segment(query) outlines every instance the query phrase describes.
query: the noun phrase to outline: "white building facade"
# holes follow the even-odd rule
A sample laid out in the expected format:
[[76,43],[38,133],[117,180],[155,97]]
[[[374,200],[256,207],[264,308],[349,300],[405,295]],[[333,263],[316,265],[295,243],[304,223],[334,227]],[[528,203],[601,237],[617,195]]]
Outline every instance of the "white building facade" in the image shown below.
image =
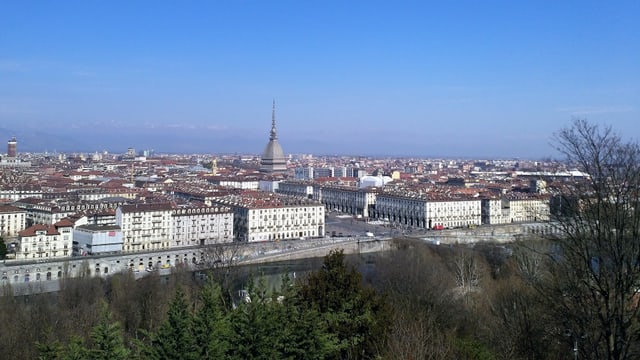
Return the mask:
[[508,198],[509,208],[509,218],[511,223],[534,222],[545,222],[550,220],[550,212],[549,197],[547,196],[534,194],[520,195],[517,197],[511,196],[513,197]]
[[280,183],[278,188],[276,192],[286,195],[302,197],[303,198],[309,198],[309,199],[313,197],[313,186],[309,182],[295,181],[284,181]]
[[221,204],[231,207],[234,213],[234,233],[237,241],[248,242],[273,241],[291,239],[300,239],[316,237],[323,237],[325,233],[325,210],[323,205],[318,202],[310,200],[273,194],[248,194],[228,196],[219,200]]
[[0,206],[0,236],[4,239],[17,237],[19,232],[25,230],[26,226],[26,211],[17,207],[8,205],[3,205],[5,206]]
[[375,188],[360,189],[351,187],[329,186],[314,186],[313,191],[313,198],[323,203],[328,210],[336,210],[345,213],[368,218],[372,209],[376,204],[378,192]]
[[173,207],[167,203],[162,204],[140,204],[122,205],[116,211],[116,224],[121,228],[123,237],[123,252],[131,252],[166,249],[171,246],[172,215]]
[[171,217],[172,227],[170,247],[201,246],[222,243],[232,242],[234,238],[233,229],[233,213],[230,208],[221,206],[204,206],[202,207],[196,207],[176,208],[171,211]]
[[406,196],[390,194],[378,194],[375,207],[375,217],[379,219],[393,223],[421,228],[448,228],[476,226],[481,224],[481,199],[434,199],[419,195],[411,196]]
[[73,233],[73,255],[80,256],[118,253],[122,251],[123,241],[122,232],[119,226],[81,225],[74,228]]
[[26,229],[19,233],[19,242],[15,260],[41,259],[62,258],[71,256],[72,251],[73,233],[73,224],[69,221],[64,220],[52,225],[48,224],[36,224]]
[[505,224],[510,223],[509,212],[509,203],[507,199],[499,198],[487,198],[481,200],[482,208],[482,224]]

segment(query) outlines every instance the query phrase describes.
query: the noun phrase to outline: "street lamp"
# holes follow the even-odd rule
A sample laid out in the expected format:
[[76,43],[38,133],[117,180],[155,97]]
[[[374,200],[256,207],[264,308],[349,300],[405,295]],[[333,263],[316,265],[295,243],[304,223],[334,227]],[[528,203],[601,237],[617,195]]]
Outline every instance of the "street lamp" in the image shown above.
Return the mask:
[[573,349],[574,359],[577,360],[579,351],[578,344],[578,339],[585,339],[587,335],[583,334],[579,336],[577,336],[572,330],[568,329],[566,329],[564,334],[565,336],[573,339]]

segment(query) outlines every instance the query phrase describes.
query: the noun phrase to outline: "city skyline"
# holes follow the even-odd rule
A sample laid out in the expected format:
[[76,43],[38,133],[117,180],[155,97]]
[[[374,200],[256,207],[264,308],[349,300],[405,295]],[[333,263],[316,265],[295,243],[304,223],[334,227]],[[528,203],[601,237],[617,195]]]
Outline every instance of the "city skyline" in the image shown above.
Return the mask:
[[538,158],[558,156],[549,144],[553,134],[578,117],[595,123],[609,125],[624,136],[637,137],[640,96],[640,28],[635,21],[640,5],[630,0],[609,4],[592,2],[480,3],[433,4],[418,2],[227,3],[113,2],[55,2],[4,3],[0,26],[0,140],[17,136],[19,151],[124,151],[128,147],[178,153],[261,153],[269,137],[272,99],[276,101],[279,140],[285,153],[346,154],[401,156],[501,158]]

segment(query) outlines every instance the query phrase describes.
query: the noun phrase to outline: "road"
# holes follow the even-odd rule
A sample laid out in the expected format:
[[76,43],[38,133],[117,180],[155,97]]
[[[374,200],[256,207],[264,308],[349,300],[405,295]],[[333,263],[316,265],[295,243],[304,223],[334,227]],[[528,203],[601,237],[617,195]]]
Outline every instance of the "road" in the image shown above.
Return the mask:
[[373,221],[369,222],[364,219],[358,219],[351,215],[347,215],[333,212],[328,212],[326,220],[326,229],[325,234],[328,236],[336,235],[342,234],[342,236],[364,236],[366,232],[370,232],[377,236],[418,236],[428,234],[429,230],[418,228],[412,228],[408,226],[396,226],[392,227],[389,223],[385,224],[379,221]]

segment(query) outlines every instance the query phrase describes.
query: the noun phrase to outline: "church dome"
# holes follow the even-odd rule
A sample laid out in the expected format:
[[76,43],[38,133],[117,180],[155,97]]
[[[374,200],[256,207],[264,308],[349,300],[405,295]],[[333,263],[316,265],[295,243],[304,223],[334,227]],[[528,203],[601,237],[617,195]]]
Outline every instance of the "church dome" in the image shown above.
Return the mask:
[[266,146],[261,159],[261,164],[260,171],[268,173],[279,173],[286,172],[286,161],[283,150],[277,139],[277,136],[275,120],[275,102],[274,100],[272,114],[272,127],[270,133],[270,138],[268,143]]
[[272,160],[270,161],[279,160],[284,161],[285,158],[283,150],[281,146],[277,140],[270,140],[266,146],[262,156],[262,160]]

